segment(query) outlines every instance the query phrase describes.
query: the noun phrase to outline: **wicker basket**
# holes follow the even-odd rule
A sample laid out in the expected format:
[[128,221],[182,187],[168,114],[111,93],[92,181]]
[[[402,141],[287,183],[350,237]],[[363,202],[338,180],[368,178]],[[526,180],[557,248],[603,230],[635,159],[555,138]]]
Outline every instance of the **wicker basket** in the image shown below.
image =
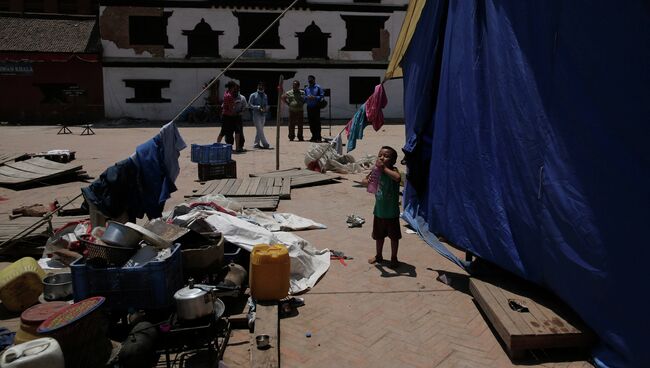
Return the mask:
[[112,246],[96,243],[90,240],[92,239],[91,235],[85,234],[79,237],[80,242],[87,248],[87,258],[90,259],[97,258],[105,260],[110,265],[122,266],[125,263],[137,252],[138,248],[129,248]]

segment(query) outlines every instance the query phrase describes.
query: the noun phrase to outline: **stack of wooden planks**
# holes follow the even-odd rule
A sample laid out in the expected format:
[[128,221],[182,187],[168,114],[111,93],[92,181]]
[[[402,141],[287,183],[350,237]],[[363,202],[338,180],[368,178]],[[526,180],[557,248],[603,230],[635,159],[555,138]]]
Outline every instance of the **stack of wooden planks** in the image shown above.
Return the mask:
[[55,162],[39,157],[35,157],[27,160],[19,161],[11,160],[3,162],[0,166],[0,185],[16,189],[37,184],[46,184],[54,179],[86,177],[86,172],[82,171],[82,165],[64,164]]
[[325,174],[306,169],[295,168],[261,173],[250,174],[251,177],[274,178],[290,179],[290,187],[293,188],[311,185],[328,183],[340,178],[340,175],[336,174],[326,173]]
[[331,174],[324,174],[300,168],[291,169],[253,174],[248,178],[211,180],[201,184],[201,186],[193,190],[191,194],[184,196],[188,198],[195,198],[213,194],[219,194],[226,197],[230,197],[239,202],[246,208],[257,208],[261,210],[276,210],[280,199],[291,199],[291,188],[310,185],[327,183],[339,178],[339,175]]

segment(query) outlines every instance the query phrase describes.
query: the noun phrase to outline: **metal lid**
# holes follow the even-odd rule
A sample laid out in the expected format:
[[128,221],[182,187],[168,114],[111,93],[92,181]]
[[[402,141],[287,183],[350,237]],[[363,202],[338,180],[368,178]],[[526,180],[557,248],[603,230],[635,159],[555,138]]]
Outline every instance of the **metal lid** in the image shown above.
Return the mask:
[[36,305],[29,308],[22,313],[20,317],[22,323],[29,325],[38,325],[57,312],[63,308],[70,305],[68,302],[56,301]]
[[[174,298],[180,300],[192,299],[204,296],[209,288],[207,285],[203,285],[197,284],[193,289],[187,286],[179,290],[174,294]],[[202,288],[199,287],[204,287]]]

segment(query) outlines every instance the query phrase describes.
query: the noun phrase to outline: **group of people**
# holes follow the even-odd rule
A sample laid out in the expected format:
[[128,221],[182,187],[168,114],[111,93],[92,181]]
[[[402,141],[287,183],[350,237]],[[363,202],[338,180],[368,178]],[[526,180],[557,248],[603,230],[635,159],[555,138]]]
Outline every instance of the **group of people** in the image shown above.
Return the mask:
[[[225,138],[225,142],[234,146],[236,152],[243,152],[245,139],[243,133],[243,113],[250,110],[253,123],[256,129],[256,134],[253,148],[270,149],[271,147],[266,138],[263,130],[269,105],[264,82],[259,82],[256,91],[247,99],[241,94],[239,85],[233,81],[226,83],[226,90],[223,97],[222,112],[222,127],[217,139],[219,143]],[[281,96],[282,100],[289,108],[289,140],[293,141],[296,137],[296,127],[298,132],[297,137],[299,141],[304,141],[303,126],[304,107],[306,104],[309,126],[311,134],[310,142],[322,142],[321,132],[320,111],[324,102],[324,91],[315,81],[315,77],[311,75],[308,78],[308,85],[302,90],[298,80],[293,80],[292,89]]]
[[322,142],[320,115],[320,110],[324,101],[324,91],[315,81],[315,77],[311,74],[308,78],[308,85],[303,89],[300,88],[300,81],[294,80],[292,84],[292,89],[286,92],[282,97],[283,102],[289,106],[289,132],[288,137],[291,142],[296,138],[296,127],[298,141],[304,141],[303,130],[304,106],[306,103],[308,121],[311,134],[310,142]]

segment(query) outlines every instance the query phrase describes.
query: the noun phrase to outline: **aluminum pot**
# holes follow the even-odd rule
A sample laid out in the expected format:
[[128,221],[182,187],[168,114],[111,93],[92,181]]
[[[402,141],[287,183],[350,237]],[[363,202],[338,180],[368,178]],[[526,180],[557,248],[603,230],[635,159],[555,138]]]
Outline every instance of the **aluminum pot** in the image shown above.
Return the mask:
[[61,273],[59,274],[55,274],[48,276],[43,279],[43,296],[45,300],[49,301],[66,299],[73,294],[72,277],[71,273]]
[[112,221],[108,221],[106,228],[101,238],[103,242],[109,245],[120,247],[137,248],[142,238],[142,234],[120,223]]
[[174,295],[176,310],[178,318],[187,321],[194,320],[214,314],[217,319],[225,312],[225,306],[221,300],[214,296],[215,287],[210,285],[196,284],[196,286],[191,281],[189,285],[177,291]]

